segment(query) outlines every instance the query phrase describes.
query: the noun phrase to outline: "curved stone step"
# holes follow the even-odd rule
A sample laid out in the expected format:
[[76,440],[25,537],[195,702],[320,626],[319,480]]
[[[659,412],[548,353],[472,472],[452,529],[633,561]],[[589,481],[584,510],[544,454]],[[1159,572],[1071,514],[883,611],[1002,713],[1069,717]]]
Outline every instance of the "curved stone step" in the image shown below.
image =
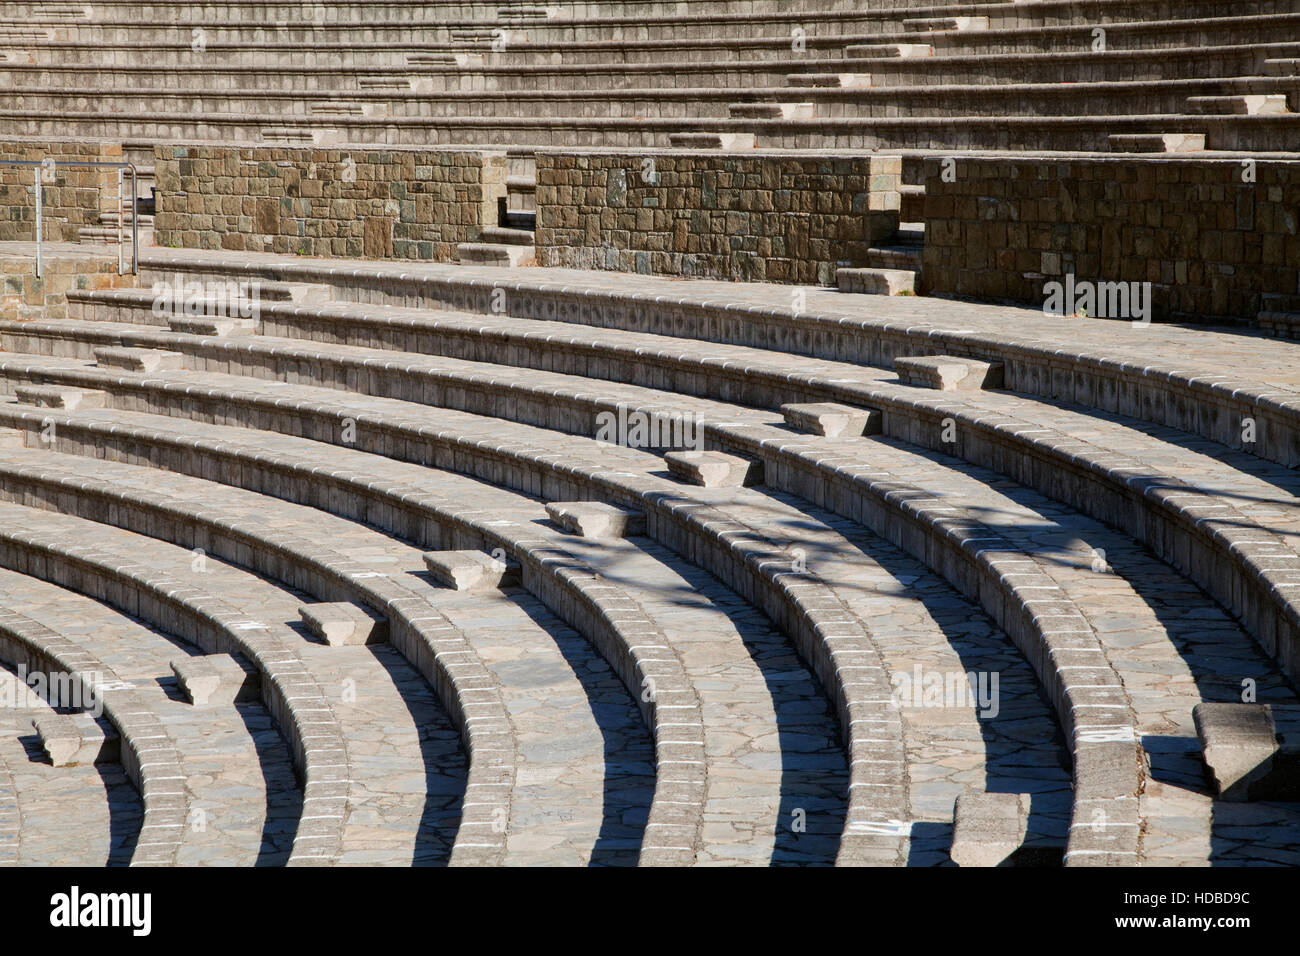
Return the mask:
[[30,673],[67,672],[88,691],[82,699],[94,709],[98,700],[106,718],[122,734],[122,764],[143,796],[145,815],[133,862],[155,865],[242,865],[284,863],[301,801],[288,751],[270,726],[270,717],[259,705],[238,713],[234,708],[207,708],[201,716],[168,697],[161,685],[170,658],[187,650],[86,597],[6,570],[0,573],[0,598],[7,610],[0,617],[10,663],[22,663]]
[[[822,612],[802,604],[796,599],[794,605],[787,610],[781,602],[789,599],[782,596],[784,586],[779,578],[771,579],[760,585],[757,594],[746,593],[750,580],[747,575],[738,578],[723,577],[734,586],[739,586],[750,600],[762,606],[773,619],[787,621],[783,628],[798,643],[810,659],[815,659],[818,652],[825,653],[825,647],[811,634],[801,640],[801,627],[812,626]],[[566,494],[579,474],[575,472],[557,482],[558,474],[551,474],[551,466],[547,465],[536,471],[539,463],[534,458],[529,470],[535,470],[536,479],[520,474],[503,472],[487,459],[476,465],[466,461],[462,452],[457,461],[457,468],[463,470],[468,465],[472,473],[496,481],[504,481],[519,488],[522,481],[529,487],[537,487],[533,483],[540,480],[540,487],[546,488],[548,484],[554,485],[559,494]],[[701,524],[708,512],[702,511],[683,516],[688,522],[682,530],[689,535],[703,534],[706,540],[726,540],[727,544],[713,554],[711,567],[727,567],[728,562],[736,560],[738,553],[757,546],[744,539],[714,538],[735,526],[725,520],[715,528],[706,523]],[[1084,811],[1094,797],[1110,806],[1117,800],[1121,802],[1127,800],[1135,803],[1136,798],[1124,794],[1135,794],[1137,790],[1137,778],[1127,779],[1123,777],[1112,778],[1102,775],[1094,778],[1090,777],[1079,783],[1080,792],[1090,794],[1076,802],[1076,814]],[[634,497],[625,500],[634,501],[639,498],[644,502],[642,487],[648,490],[657,484],[648,478],[633,480],[631,485],[625,484],[629,479],[618,479],[611,476],[598,479],[595,487],[586,491],[587,496],[605,497],[611,494],[626,496],[631,492]],[[1021,642],[1022,649],[1029,648],[1041,632],[1035,629],[1037,624],[1029,625],[1028,634],[1024,631],[1026,624],[1020,619],[1006,618],[998,620],[1000,624]],[[1083,738],[1075,741],[1075,746],[1086,751],[1095,746],[1101,749],[1132,748],[1136,746],[1131,729],[1123,740],[1091,740],[1086,733]],[[1103,830],[1076,831],[1076,835],[1086,846],[1089,839],[1095,840],[1100,836],[1103,845],[1127,846],[1126,842],[1113,843],[1110,838],[1115,831],[1107,833]],[[1131,820],[1136,812],[1136,806],[1130,806],[1123,814],[1113,808],[1107,811],[1116,822],[1116,827],[1130,825],[1118,819]],[[486,451],[482,419],[477,424],[468,427],[477,435],[473,445],[481,454]],[[537,447],[547,447],[549,459],[554,459],[559,445],[568,444],[552,436]],[[492,424],[492,430],[499,432],[509,432],[521,436],[528,431],[521,426],[507,429],[498,422]],[[834,688],[833,670],[818,666],[819,675]],[[401,403],[387,403],[383,407],[391,407],[394,412],[408,418],[415,413],[414,408],[398,412]],[[276,407],[283,415],[288,409],[283,391],[277,391]],[[1122,725],[1127,718],[1120,715],[1127,714],[1127,704],[1111,704],[1118,709],[1114,716]],[[527,446],[513,444],[520,439],[513,439],[510,445],[498,445],[497,454],[512,447],[522,450]],[[580,461],[590,461],[590,452],[578,452],[575,444],[575,453]],[[663,511],[663,505],[656,502],[652,504],[646,503],[647,511]],[[1097,858],[1086,862],[1102,862],[1109,857],[1101,850],[1097,850]],[[628,463],[622,468],[628,468],[638,455],[621,455]],[[1070,699],[1070,694],[1065,692],[1065,698],[1058,698],[1058,709],[1067,706],[1061,701]],[[518,452],[512,452],[516,461],[521,462],[530,459],[526,451],[523,458],[518,457]],[[1061,713],[1062,720],[1071,720],[1071,712],[1067,709]],[[461,417],[440,413],[444,422]],[[191,403],[197,393],[191,386],[187,391]],[[312,405],[317,415],[323,410],[323,406],[318,403]],[[197,408],[191,404],[188,415],[193,418]],[[250,394],[247,390],[242,393],[245,402],[250,401]],[[439,427],[443,437],[448,435],[445,424]],[[775,560],[780,564],[783,560],[779,551]],[[1132,857],[1134,851],[1125,848],[1124,853]],[[685,542],[675,544],[679,550],[685,546]],[[1136,757],[1131,764],[1136,775]],[[1092,771],[1086,766],[1081,772],[1086,774]],[[215,399],[216,395],[209,390],[208,395]],[[701,553],[691,550],[693,557]],[[677,515],[677,512],[668,511],[664,513]],[[408,442],[408,454],[413,453]],[[853,718],[845,722],[851,726]],[[580,470],[585,470],[589,465],[583,465]],[[1117,680],[1114,685],[1118,691],[1119,687]],[[358,414],[354,407],[350,413]],[[464,418],[468,426],[470,418]],[[580,480],[577,487],[583,487]],[[610,450],[605,451],[607,457]],[[755,558],[745,558],[749,561]]]
[[[733,369],[743,371],[744,395],[763,404],[778,404],[796,378],[790,371],[792,362],[811,390],[887,412],[891,433],[1004,470],[1023,483],[1036,486],[1103,520],[1124,528],[1161,528],[1141,538],[1239,615],[1267,648],[1291,668],[1295,656],[1297,605],[1288,591],[1295,577],[1274,555],[1296,553],[1296,545],[1282,539],[1270,544],[1274,532],[1240,511],[1227,489],[1248,479],[1228,469],[1222,473],[1220,490],[1198,491],[1201,476],[1215,464],[1177,449],[1174,435],[1162,441],[1135,431],[1136,422],[1122,422],[1107,431],[1108,440],[1079,441],[1078,437],[1099,426],[1091,417],[1012,396],[969,399],[965,409],[946,396],[928,400],[851,367],[773,356],[767,369],[758,364],[766,355],[736,348]],[[503,387],[524,395],[567,399],[578,419],[525,414],[522,420],[584,434],[596,434],[601,415],[636,407],[648,413],[680,401],[668,393],[613,387],[607,401],[594,400],[586,383],[551,373],[528,373],[458,361],[424,359],[427,371],[444,378],[459,407],[482,414],[502,414],[497,398]],[[627,337],[625,371],[605,360],[606,374],[635,378],[645,374],[645,338],[602,331],[583,338],[589,349],[593,338],[613,343]],[[1296,521],[1294,502],[1268,487],[1283,477],[1262,466],[1270,476],[1253,494]],[[286,375],[298,352],[320,364],[320,346],[280,346],[266,343],[267,355],[278,354]],[[690,403],[706,436],[713,437],[710,420],[725,419],[731,412],[705,403]],[[441,401],[422,386],[380,386],[383,394]],[[389,370],[393,361],[381,355],[342,348],[334,352]],[[560,355],[575,345],[553,337],[545,323],[538,323],[537,340]],[[693,349],[674,359],[656,342],[655,357],[685,365],[700,364],[703,358]],[[1135,442],[1147,448],[1146,458],[1116,457],[1115,448],[1132,449]],[[753,388],[766,376],[775,393],[767,399],[753,394]],[[520,332],[513,332],[507,358],[520,361]],[[328,384],[345,389],[355,377],[341,373]],[[1097,480],[1111,486],[1109,499],[1098,498]],[[1224,566],[1240,568],[1239,574],[1227,579],[1220,572]],[[408,348],[429,351],[413,334]],[[684,371],[683,380],[693,384],[704,380]],[[1134,473],[1144,474],[1143,487],[1134,486]],[[404,372],[413,374],[421,363],[411,363]],[[1170,471],[1171,455],[1183,461]],[[1061,483],[1061,474],[1072,476],[1073,484]],[[1003,448],[1018,448],[1018,454],[1004,455]],[[707,381],[720,385],[716,371]]]
[[[330,861],[338,852],[347,790],[346,751],[326,697],[274,626],[250,619],[247,614],[193,584],[193,555],[77,519],[7,504],[0,508],[6,517],[0,528],[0,564],[22,574],[39,567],[42,579],[67,586],[144,618],[210,653],[238,650],[261,670],[264,699],[290,744],[304,780],[303,816],[312,819],[299,821],[289,864]],[[188,581],[138,562],[145,555],[186,567]]]

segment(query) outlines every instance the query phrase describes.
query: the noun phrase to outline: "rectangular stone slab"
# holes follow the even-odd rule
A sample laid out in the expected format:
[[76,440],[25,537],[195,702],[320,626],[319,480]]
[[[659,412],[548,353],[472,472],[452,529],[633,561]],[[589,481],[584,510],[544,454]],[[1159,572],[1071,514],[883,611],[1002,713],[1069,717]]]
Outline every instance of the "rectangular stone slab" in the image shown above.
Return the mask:
[[156,349],[115,347],[94,348],[94,355],[97,363],[100,367],[121,369],[138,372],[152,372],[160,370],[180,370],[184,368],[184,357],[181,353]]
[[169,330],[173,332],[213,337],[249,336],[256,333],[256,322],[252,320],[197,316],[173,316],[168,319]]
[[194,706],[230,704],[257,699],[260,691],[259,675],[228,654],[212,654],[203,656],[181,658],[170,662],[170,666],[182,690]]
[[388,622],[386,618],[360,605],[346,602],[305,605],[299,608],[300,617],[310,633],[332,646],[341,646],[382,643],[388,640]]
[[71,716],[55,714],[50,714],[34,718],[32,723],[53,766],[58,767],[73,765],[77,762],[83,743],[81,731]]
[[19,386],[14,389],[19,402],[40,407],[71,410],[82,408],[105,408],[106,394],[102,391],[55,385],[48,386]]
[[956,356],[901,356],[894,359],[894,366],[902,384],[943,390],[964,390],[995,389],[1003,387],[1004,369],[1003,363]]
[[1013,793],[984,793],[968,792],[958,796],[955,803],[953,838],[950,855],[954,862],[963,867],[992,867],[1005,863],[1023,844],[1027,827],[1030,795]]
[[683,482],[706,487],[738,487],[761,484],[763,472],[763,463],[717,451],[670,451],[664,457],[670,473]]
[[781,406],[781,411],[788,425],[801,431],[825,437],[857,437],[867,434],[880,434],[882,427],[882,415],[880,411],[834,403],[811,403],[807,404],[786,404]]
[[1205,763],[1213,777],[1221,800],[1235,802],[1262,800],[1300,800],[1300,705],[1229,703],[1201,703],[1194,708],[1193,716]]
[[441,584],[458,591],[485,591],[519,584],[519,566],[508,560],[498,560],[486,552],[465,550],[430,552],[423,555],[426,565],[432,577]]
[[589,538],[616,538],[645,534],[645,515],[639,511],[622,508],[602,502],[555,502],[547,504],[546,509],[551,520],[565,532]]

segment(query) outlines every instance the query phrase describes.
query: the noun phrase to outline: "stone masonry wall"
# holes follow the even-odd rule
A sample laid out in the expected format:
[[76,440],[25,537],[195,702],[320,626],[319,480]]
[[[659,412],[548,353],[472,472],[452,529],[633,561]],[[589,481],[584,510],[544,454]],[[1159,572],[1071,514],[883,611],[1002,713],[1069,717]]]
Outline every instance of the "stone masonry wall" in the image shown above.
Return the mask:
[[537,252],[539,265],[750,281],[833,284],[836,267],[861,264],[867,248],[895,234],[899,214],[901,163],[900,157],[817,153],[716,152],[695,150],[583,150],[540,151],[537,156]]
[[1300,294],[1300,164],[1259,160],[1144,157],[1140,162],[1125,158],[1015,159],[956,159],[947,177],[941,160],[926,161],[924,277],[928,292],[1043,305],[1046,283],[1074,281],[1150,283],[1153,319],[1254,319],[1264,293]]
[[[42,181],[43,239],[54,242],[78,242],[81,227],[99,224],[99,212],[113,210],[117,195],[117,170],[112,168],[70,167],[59,164],[67,162],[121,162],[123,155],[122,145],[67,142],[0,141],[0,160],[40,162],[50,158],[55,164]],[[30,166],[0,165],[0,242],[32,242],[35,238],[35,169]],[[128,176],[124,188],[128,201],[130,188]]]
[[240,250],[327,257],[452,261],[459,243],[478,239],[481,228],[498,223],[498,200],[506,196],[506,157],[503,152],[435,149],[420,150],[283,147],[157,146],[155,245],[173,247]]

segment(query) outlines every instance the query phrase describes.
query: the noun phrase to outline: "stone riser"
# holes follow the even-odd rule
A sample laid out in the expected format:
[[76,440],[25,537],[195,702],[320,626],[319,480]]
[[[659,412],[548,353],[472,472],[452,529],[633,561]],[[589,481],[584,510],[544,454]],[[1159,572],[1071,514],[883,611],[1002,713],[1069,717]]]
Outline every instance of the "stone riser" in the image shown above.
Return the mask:
[[[761,147],[776,149],[943,149],[1109,151],[1111,133],[1206,132],[1210,150],[1294,151],[1297,140],[1295,117],[1203,116],[1185,115],[1157,120],[1123,117],[1096,120],[1045,121],[959,118],[933,123],[902,120],[863,121],[859,128],[838,129],[832,124],[755,122],[705,118],[697,122],[662,120],[592,120],[590,125],[564,126],[553,123],[483,125],[479,123],[400,125],[383,121],[333,120],[328,127],[339,131],[337,142],[396,146],[467,145],[643,147],[664,146],[669,132],[687,129],[756,131]],[[270,116],[265,123],[180,120],[165,123],[144,115],[139,120],[108,116],[42,117],[0,112],[0,127],[10,135],[31,136],[135,137],[166,141],[212,140],[227,143],[265,144],[261,131],[278,123]]]
[[581,95],[558,92],[541,96],[483,95],[471,93],[447,98],[366,93],[333,96],[328,100],[301,94],[238,93],[203,95],[157,91],[147,94],[115,93],[94,97],[81,92],[25,92],[9,97],[10,108],[54,114],[84,110],[96,103],[115,113],[184,113],[230,119],[246,113],[279,121],[313,122],[327,126],[336,114],[325,105],[360,115],[362,106],[385,111],[391,120],[473,117],[634,118],[684,119],[728,116],[731,105],[761,103],[792,97],[812,104],[816,119],[891,118],[918,116],[1074,116],[1187,114],[1188,97],[1239,94],[1289,93],[1293,110],[1300,108],[1300,96],[1290,78],[1261,77],[1248,80],[1200,80],[1142,84],[1106,84],[1098,89],[1063,86],[1032,91],[997,85],[972,85],[962,88],[834,90],[727,90],[669,93],[611,91]]
[[[587,45],[517,44],[507,52],[493,53],[489,46],[442,45],[444,53],[483,53],[486,65],[547,64],[559,58],[568,63],[652,63],[670,60],[790,60],[791,44],[786,38],[750,39],[742,35],[723,40],[698,40],[689,44],[658,41],[638,44],[609,41]],[[937,56],[952,54],[1080,53],[1090,51],[1093,40],[1090,26],[1043,29],[949,33],[846,33],[829,36],[808,35],[805,52],[809,59],[844,56],[845,47],[858,43],[931,43]],[[1229,19],[1111,26],[1107,33],[1108,50],[1210,47],[1229,44],[1270,44],[1293,37],[1300,13],[1257,19]],[[408,65],[407,55],[433,53],[427,46],[363,45],[297,45],[225,46],[209,43],[205,54],[223,66],[278,67],[310,66],[355,68]],[[1,52],[14,62],[84,65],[89,59],[110,66],[129,67],[140,62],[145,51],[150,65],[195,68],[195,55],[189,43],[173,45],[120,45],[49,43]]]
[[366,83],[385,82],[399,95],[409,89],[409,80],[417,75],[436,92],[514,90],[645,89],[780,87],[790,74],[808,72],[870,72],[875,86],[941,83],[1093,82],[1263,75],[1263,59],[1300,54],[1300,44],[1274,44],[1266,54],[1257,47],[1239,47],[1221,51],[1187,48],[1154,55],[1118,52],[1107,55],[1016,57],[1013,62],[989,57],[936,57],[900,59],[826,57],[811,61],[799,58],[754,64],[740,62],[712,67],[688,63],[630,65],[552,69],[391,68],[387,70],[314,69],[276,71],[252,67],[242,70],[211,69],[200,73],[191,69],[119,68],[110,71],[71,66],[61,68],[0,66],[0,75],[22,90],[93,86],[123,90],[142,88],[281,91],[285,92],[375,90]]

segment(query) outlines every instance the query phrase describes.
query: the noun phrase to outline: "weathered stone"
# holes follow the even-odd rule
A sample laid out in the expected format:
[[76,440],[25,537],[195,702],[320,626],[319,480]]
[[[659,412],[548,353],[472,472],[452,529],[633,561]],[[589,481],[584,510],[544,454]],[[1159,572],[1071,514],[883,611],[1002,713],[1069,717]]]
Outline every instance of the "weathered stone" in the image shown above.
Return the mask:
[[429,572],[437,582],[458,591],[488,591],[519,584],[519,566],[505,556],[496,556],[479,551],[442,551],[425,553],[424,559]]
[[546,507],[548,515],[563,531],[589,538],[618,538],[645,534],[645,517],[643,512],[619,507],[596,501],[549,503]]
[[310,633],[332,646],[384,643],[388,638],[388,622],[386,618],[360,605],[346,602],[305,605],[299,609],[302,620]]
[[997,389],[1003,386],[1003,362],[987,362],[976,359],[948,356],[899,356],[893,362],[902,384],[942,390],[962,390]]

